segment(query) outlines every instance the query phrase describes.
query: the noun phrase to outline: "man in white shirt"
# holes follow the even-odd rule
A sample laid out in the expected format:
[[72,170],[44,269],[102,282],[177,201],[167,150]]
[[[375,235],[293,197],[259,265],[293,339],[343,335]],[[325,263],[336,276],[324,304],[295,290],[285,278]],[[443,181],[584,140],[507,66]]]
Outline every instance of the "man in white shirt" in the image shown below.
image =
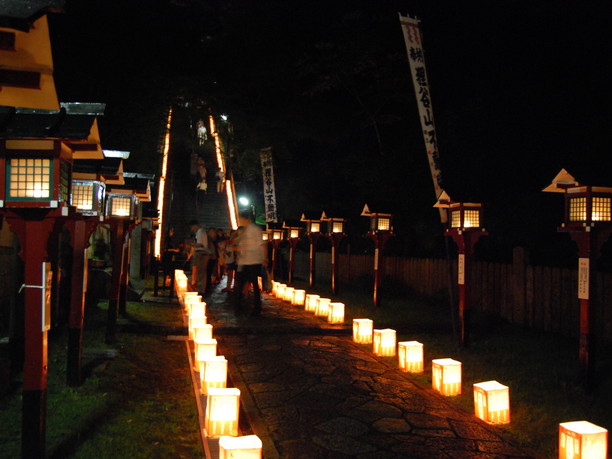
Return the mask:
[[195,234],[194,235],[195,250],[192,259],[192,283],[199,293],[200,295],[204,296],[207,285],[207,266],[210,253],[211,253],[208,247],[208,237],[205,228],[199,224],[195,219],[189,222],[190,231]]
[[253,314],[258,315],[261,311],[261,294],[259,286],[258,278],[262,273],[262,267],[267,264],[267,245],[262,239],[262,229],[252,222],[252,215],[250,211],[242,211],[240,214],[240,224],[243,228],[238,239],[238,254],[236,284],[235,290],[236,294],[236,302],[235,306],[237,314],[243,313],[244,307],[242,300],[244,287],[247,282],[253,284],[254,296],[254,303]]

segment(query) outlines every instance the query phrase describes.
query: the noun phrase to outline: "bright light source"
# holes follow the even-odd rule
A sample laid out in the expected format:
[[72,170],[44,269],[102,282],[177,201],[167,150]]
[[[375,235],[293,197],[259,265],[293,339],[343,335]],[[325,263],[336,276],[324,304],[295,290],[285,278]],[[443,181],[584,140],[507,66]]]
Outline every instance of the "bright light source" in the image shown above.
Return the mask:
[[227,121],[228,120],[228,116],[225,114],[221,114],[220,116],[223,121]]
[[238,198],[239,204],[243,206],[248,206],[250,202],[249,199],[243,196]]

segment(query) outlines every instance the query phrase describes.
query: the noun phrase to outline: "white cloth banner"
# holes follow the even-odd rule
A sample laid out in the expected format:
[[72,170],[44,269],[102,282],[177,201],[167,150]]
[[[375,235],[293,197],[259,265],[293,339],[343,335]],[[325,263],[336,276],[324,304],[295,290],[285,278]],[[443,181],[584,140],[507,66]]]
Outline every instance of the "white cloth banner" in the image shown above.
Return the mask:
[[274,176],[272,156],[272,151],[271,147],[269,147],[261,150],[260,156],[262,168],[263,185],[264,189],[265,219],[268,222],[276,223],[278,219],[277,214],[276,197],[275,193]]
[[[399,14],[400,20],[404,36],[419,113],[429,165],[433,181],[436,199],[442,194],[442,180],[437,143],[432,104],[426,69],[420,27],[420,21],[416,18],[412,18]],[[441,219],[444,223],[447,218],[445,210],[440,208]]]

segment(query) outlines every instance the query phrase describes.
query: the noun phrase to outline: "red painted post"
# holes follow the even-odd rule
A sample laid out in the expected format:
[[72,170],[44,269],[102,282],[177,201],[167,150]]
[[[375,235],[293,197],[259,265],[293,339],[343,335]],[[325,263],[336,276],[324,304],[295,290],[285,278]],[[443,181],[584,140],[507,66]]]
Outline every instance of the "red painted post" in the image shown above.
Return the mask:
[[116,325],[119,311],[120,289],[121,275],[123,268],[124,257],[123,257],[125,234],[125,225],[123,219],[110,217],[110,223],[113,240],[113,263],[108,309],[106,334],[105,338],[106,344],[112,344],[116,342]]
[[381,261],[384,248],[388,240],[393,234],[387,231],[382,231],[380,232],[370,232],[370,235],[375,244],[374,261],[374,278],[373,301],[375,307],[380,307],[380,295],[379,291],[384,273],[384,267]]
[[309,233],[308,235],[310,239],[309,266],[309,286],[313,287],[315,280],[316,272],[315,274],[316,268],[316,246],[318,239],[320,235],[319,233]]
[[295,254],[295,250],[299,241],[299,239],[295,238],[289,238],[288,240],[290,245],[289,258],[288,284],[292,284],[293,282],[294,270]]
[[123,256],[121,276],[120,283],[119,306],[119,314],[124,318],[127,314],[127,294],[128,290],[129,280],[131,245],[131,240],[128,233],[126,235],[123,246]]
[[339,258],[339,250],[341,242],[345,235],[341,233],[333,233],[328,236],[331,242],[331,283],[332,293],[336,296],[338,289],[338,285],[337,278],[338,274]]

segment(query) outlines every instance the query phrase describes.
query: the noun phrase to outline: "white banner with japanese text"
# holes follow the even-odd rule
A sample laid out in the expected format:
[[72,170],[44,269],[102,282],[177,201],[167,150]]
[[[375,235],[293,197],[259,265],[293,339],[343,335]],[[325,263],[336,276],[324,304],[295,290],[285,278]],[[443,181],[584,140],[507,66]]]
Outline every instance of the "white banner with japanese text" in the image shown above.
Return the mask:
[[272,150],[270,146],[261,150],[260,155],[262,170],[264,192],[265,218],[266,222],[276,223],[278,219],[277,214],[276,200],[274,178],[274,174],[272,156]]
[[[428,160],[437,200],[442,190],[442,180],[437,143],[432,104],[427,75],[420,26],[420,21],[416,18],[412,18],[399,14],[400,20],[404,36],[418,108]],[[440,207],[440,213],[443,223],[447,218],[447,213]]]

